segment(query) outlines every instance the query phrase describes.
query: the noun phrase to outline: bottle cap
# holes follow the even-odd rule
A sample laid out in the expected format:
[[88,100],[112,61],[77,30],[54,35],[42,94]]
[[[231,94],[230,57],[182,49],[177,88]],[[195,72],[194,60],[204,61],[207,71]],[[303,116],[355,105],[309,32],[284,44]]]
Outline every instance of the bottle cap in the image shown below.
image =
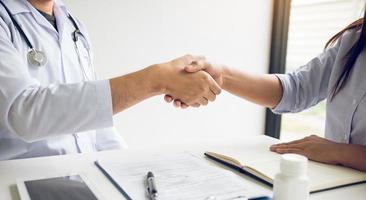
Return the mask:
[[306,175],[307,171],[307,167],[308,159],[304,156],[296,154],[283,154],[281,158],[280,165],[280,169],[281,173],[288,175]]

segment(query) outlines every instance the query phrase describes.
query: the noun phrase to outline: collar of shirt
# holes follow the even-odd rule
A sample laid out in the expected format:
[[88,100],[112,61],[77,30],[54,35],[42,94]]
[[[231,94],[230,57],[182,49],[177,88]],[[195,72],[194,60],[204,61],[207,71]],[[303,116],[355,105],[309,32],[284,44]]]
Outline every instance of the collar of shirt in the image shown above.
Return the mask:
[[43,27],[48,29],[58,35],[60,41],[61,39],[62,41],[63,27],[64,27],[65,19],[69,19],[67,17],[69,12],[64,4],[61,0],[54,0],[54,13],[56,20],[58,31],[45,19],[43,15],[26,0],[3,0],[3,1],[10,11],[13,16],[23,13],[31,13],[39,25],[43,26]]
[[[20,13],[31,12],[33,11],[29,8],[30,4],[27,0],[2,0],[8,7],[10,11],[13,15],[19,14]],[[54,6],[59,8],[64,11],[63,12],[67,14],[68,12],[67,8],[61,0],[54,0]]]

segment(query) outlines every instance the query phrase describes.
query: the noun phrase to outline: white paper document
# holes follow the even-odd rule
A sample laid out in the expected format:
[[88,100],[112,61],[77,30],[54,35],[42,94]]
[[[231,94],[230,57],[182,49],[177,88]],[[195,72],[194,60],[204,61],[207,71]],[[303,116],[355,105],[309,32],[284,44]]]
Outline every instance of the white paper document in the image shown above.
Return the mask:
[[131,198],[135,200],[141,200],[148,199],[146,192],[146,176],[148,171],[154,172],[156,183],[159,194],[159,200],[245,200],[247,197],[258,196],[254,191],[248,191],[243,181],[240,177],[229,171],[210,165],[204,161],[188,153],[184,153],[171,156],[160,156],[145,158],[139,162],[111,160],[99,160],[98,163]]

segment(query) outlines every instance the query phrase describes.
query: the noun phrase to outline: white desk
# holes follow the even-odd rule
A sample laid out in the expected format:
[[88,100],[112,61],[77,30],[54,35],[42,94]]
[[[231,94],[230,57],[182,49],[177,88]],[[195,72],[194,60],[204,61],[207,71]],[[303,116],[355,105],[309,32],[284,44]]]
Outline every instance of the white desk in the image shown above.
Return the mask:
[[[99,158],[118,159],[125,159],[132,160],[137,157],[141,156],[145,152],[149,152],[148,155],[166,153],[172,154],[187,151],[188,151],[200,156],[204,159],[203,152],[209,149],[213,149],[217,146],[223,147],[225,144],[216,145],[194,145],[181,147],[177,147],[165,149],[141,149],[113,151],[109,151],[87,154],[56,156],[29,159],[5,161],[0,161],[0,200],[19,200],[16,187],[16,180],[28,177],[41,176],[51,176],[76,172],[86,175],[88,178],[107,199],[116,200],[121,199],[125,199],[103,174],[97,168],[94,164],[94,161]],[[311,200],[342,200],[346,199],[353,200],[366,200],[366,184],[359,184],[352,186],[346,187],[314,194],[311,195]],[[258,187],[269,194],[272,189],[243,175],[240,175],[245,183],[250,187]],[[249,140],[246,142],[254,142]]]

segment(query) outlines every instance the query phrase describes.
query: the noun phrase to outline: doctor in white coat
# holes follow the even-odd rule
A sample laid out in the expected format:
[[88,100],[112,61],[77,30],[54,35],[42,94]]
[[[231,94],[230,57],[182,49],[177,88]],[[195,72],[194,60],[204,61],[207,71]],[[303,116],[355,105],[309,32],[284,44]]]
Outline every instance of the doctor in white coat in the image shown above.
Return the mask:
[[88,36],[84,26],[70,14],[63,3],[58,0],[0,0],[0,152],[0,160],[96,151],[121,147],[121,139],[113,127],[113,115],[143,100],[156,95],[168,94],[194,107],[205,105],[219,94],[221,89],[211,76],[205,72],[187,73],[181,70],[187,65],[205,62],[204,58],[189,55],[164,63],[152,65],[136,72],[108,80],[96,80]]

